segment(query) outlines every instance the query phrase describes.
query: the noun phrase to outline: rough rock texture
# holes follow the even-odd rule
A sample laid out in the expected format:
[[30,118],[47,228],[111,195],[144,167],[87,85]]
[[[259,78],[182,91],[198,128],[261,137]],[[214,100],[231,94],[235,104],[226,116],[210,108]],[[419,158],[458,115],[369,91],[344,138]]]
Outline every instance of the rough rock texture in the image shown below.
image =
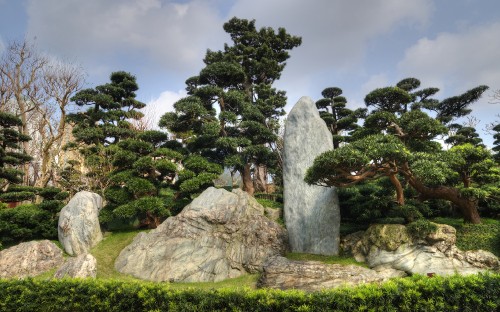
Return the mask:
[[404,272],[393,270],[387,270],[381,273],[375,271],[361,266],[353,265],[327,264],[315,261],[293,261],[280,256],[270,258],[264,267],[264,270],[258,283],[259,287],[283,289],[297,289],[309,291],[314,291],[348,285],[355,285],[374,282],[381,282],[393,277],[400,277],[405,276]]
[[265,207],[265,215],[270,219],[274,221],[278,221],[282,215],[283,212],[281,208],[275,208]]
[[91,248],[102,240],[102,234],[99,223],[98,215],[103,205],[102,197],[97,194],[86,191],[80,191],[73,197],[65,207],[61,209],[58,225],[58,237],[65,251],[70,255],[74,256],[89,253]]
[[64,262],[62,250],[49,240],[43,240],[41,241],[33,241],[22,243],[4,250],[0,251],[0,278],[10,278],[15,277],[17,278],[32,277],[60,266]]
[[293,108],[287,118],[284,137],[284,215],[292,251],[317,254],[332,255],[338,254],[340,221],[340,213],[337,195],[335,188],[328,188],[317,186],[309,186],[304,181],[306,170],[312,165],[315,158],[320,154],[333,148],[332,136],[325,123],[320,117],[314,102],[309,97],[302,97]]
[[62,278],[66,277],[73,278],[86,278],[88,277],[95,278],[97,273],[97,262],[94,256],[90,254],[83,254],[76,257],[72,257],[68,258],[64,264],[58,269],[53,278]]
[[374,269],[389,268],[404,271],[409,274],[419,273],[424,275],[432,273],[440,275],[463,274],[472,274],[488,270],[498,270],[500,266],[498,258],[490,252],[481,250],[461,252],[455,245],[456,239],[456,231],[452,226],[437,224],[437,231],[428,235],[423,239],[412,237],[407,231],[405,225],[387,224],[385,225],[373,225],[365,232],[357,232],[347,236],[343,239],[341,244],[344,251],[352,254],[357,261],[366,261],[369,266]]
[[166,220],[156,229],[148,233],[140,233],[135,237],[133,242],[121,252],[115,263],[115,268],[119,271],[143,279],[154,281],[188,282],[203,281],[218,281],[239,276],[248,272],[253,273],[262,270],[262,265],[268,257],[285,252],[287,244],[286,230],[276,223],[264,216],[264,208],[246,193],[238,189],[231,193],[223,189],[208,188],[179,214]]

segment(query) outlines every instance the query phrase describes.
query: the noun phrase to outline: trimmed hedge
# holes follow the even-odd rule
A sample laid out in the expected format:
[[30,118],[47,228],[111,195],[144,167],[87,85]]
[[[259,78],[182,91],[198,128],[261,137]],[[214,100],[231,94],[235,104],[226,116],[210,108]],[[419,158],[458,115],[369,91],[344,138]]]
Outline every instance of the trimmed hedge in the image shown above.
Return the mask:
[[30,279],[20,280],[0,280],[0,311],[413,311],[497,311],[500,306],[500,274],[486,274],[486,275],[454,276],[448,278],[415,276],[410,278],[393,280],[381,285],[365,285],[354,288],[342,288],[319,292],[309,293],[298,291],[283,291],[266,289],[237,291],[233,290],[220,290],[202,291],[194,289],[180,290],[171,289],[168,284],[67,279],[43,281]]

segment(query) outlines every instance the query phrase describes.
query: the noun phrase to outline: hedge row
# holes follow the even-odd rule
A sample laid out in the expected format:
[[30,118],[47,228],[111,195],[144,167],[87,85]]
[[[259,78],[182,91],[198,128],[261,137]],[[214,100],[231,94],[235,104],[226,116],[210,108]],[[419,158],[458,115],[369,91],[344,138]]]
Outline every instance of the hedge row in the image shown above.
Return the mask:
[[0,280],[0,311],[413,311],[497,311],[500,307],[500,275],[496,274],[464,276],[453,276],[448,278],[415,276],[410,278],[393,280],[381,285],[366,285],[354,288],[344,288],[311,293],[262,289],[258,290],[222,290],[202,291],[194,289],[182,290],[174,290],[167,284],[139,283],[95,280],[56,280],[42,281],[29,279],[23,280]]

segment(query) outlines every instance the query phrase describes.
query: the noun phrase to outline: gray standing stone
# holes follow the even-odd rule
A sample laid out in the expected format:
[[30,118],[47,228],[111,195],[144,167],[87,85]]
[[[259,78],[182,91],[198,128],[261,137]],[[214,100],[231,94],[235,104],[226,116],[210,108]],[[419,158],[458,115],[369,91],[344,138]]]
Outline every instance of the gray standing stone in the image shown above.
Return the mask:
[[98,194],[86,191],[80,191],[73,197],[65,207],[61,210],[58,225],[58,238],[66,252],[70,255],[75,256],[89,253],[91,248],[102,240],[102,234],[98,218],[99,212],[103,205],[103,200]]
[[58,267],[64,262],[62,250],[49,240],[44,240],[40,241],[33,241],[22,243],[4,250],[0,251],[0,278],[17,278],[32,277]]
[[187,282],[207,282],[218,281],[260,271],[268,257],[284,253],[287,245],[286,229],[264,216],[264,209],[253,197],[238,189],[231,191],[210,187],[196,198],[177,215],[166,220],[157,228],[147,233],[143,232],[138,234],[130,245],[123,249],[115,262],[115,267],[119,272],[132,275],[139,278],[154,281]]
[[309,186],[304,181],[306,170],[312,165],[315,158],[320,154],[333,148],[332,136],[325,123],[321,118],[313,101],[308,97],[302,97],[293,108],[287,118],[284,137],[284,215],[292,251],[297,252],[330,255],[338,255],[339,245],[340,213],[336,189],[317,186]]
[[64,277],[73,278],[95,278],[97,274],[97,262],[94,256],[90,254],[83,254],[76,257],[72,257],[68,258],[64,264],[58,269],[53,278],[66,278]]

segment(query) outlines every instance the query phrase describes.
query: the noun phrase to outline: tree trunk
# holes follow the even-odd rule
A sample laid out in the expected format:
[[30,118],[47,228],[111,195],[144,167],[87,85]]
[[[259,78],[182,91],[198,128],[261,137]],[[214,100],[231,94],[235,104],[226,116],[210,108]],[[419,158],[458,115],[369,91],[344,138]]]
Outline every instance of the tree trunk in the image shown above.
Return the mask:
[[264,165],[259,165],[255,167],[254,174],[254,187],[255,191],[267,193],[267,182],[266,184],[267,178],[267,167]]
[[409,184],[420,194],[422,199],[442,199],[450,201],[458,207],[461,212],[465,222],[476,224],[480,224],[481,220],[478,211],[478,201],[473,199],[468,198],[461,196],[459,190],[453,187],[441,186],[431,188],[424,185],[412,175],[407,166],[406,166],[404,174],[407,179]]
[[390,173],[389,178],[396,190],[396,200],[399,206],[400,204],[401,206],[405,204],[405,200],[404,195],[403,188],[399,180],[396,175],[397,174],[391,174]]
[[253,196],[255,190],[254,189],[253,182],[251,176],[251,164],[246,164],[244,167],[243,172],[241,173],[243,185],[243,190],[247,192],[249,195]]

